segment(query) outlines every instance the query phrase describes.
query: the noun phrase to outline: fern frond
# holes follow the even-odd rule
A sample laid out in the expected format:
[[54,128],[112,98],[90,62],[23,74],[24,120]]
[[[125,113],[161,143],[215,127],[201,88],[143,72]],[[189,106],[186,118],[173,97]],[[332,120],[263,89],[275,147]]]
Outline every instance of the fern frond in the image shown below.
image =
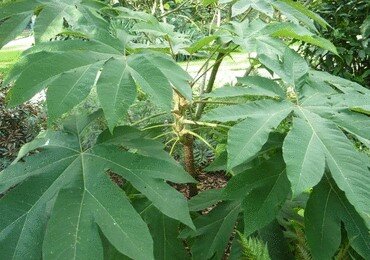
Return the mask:
[[239,242],[242,248],[243,255],[242,259],[245,260],[269,260],[271,259],[268,252],[267,245],[265,244],[261,241],[256,238],[249,237],[249,238],[245,237],[244,235],[239,232],[238,233],[240,238]]

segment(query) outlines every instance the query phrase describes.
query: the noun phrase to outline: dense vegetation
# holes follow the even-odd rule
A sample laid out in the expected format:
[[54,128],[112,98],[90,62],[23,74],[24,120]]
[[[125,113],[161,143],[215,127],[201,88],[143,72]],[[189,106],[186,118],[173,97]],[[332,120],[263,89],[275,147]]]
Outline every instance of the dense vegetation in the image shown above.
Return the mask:
[[370,28],[370,6],[368,1],[364,0],[356,0],[352,1],[342,0],[335,1],[327,0],[322,0],[318,1],[313,1],[309,6],[322,17],[334,28],[331,30],[322,30],[322,35],[336,46],[340,55],[336,55],[326,51],[310,46],[303,44],[302,48],[303,52],[313,66],[317,69],[329,72],[364,85],[369,87],[370,81],[370,70],[368,62],[370,58],[370,44],[369,40]]
[[[6,75],[3,86],[10,86],[5,100],[9,107],[20,106],[42,90],[46,93],[47,127],[33,140],[22,147],[13,163],[0,173],[0,259],[7,259],[333,259],[368,259],[370,255],[370,155],[370,90],[358,84],[325,71],[345,76],[335,71],[344,55],[321,31],[332,30],[324,19],[301,3],[290,0],[114,1],[80,0],[15,0],[0,5],[0,48],[15,38],[34,20],[33,33],[36,44],[23,52],[20,59]],[[221,87],[215,87],[222,71],[222,61],[236,54],[245,56],[247,60],[242,77]],[[324,51],[332,61],[318,61],[316,68],[312,58],[308,63],[301,54],[303,44],[308,48]],[[206,190],[198,183],[203,175],[220,176],[227,183]],[[193,59],[200,63],[198,72],[190,74],[186,70]]]

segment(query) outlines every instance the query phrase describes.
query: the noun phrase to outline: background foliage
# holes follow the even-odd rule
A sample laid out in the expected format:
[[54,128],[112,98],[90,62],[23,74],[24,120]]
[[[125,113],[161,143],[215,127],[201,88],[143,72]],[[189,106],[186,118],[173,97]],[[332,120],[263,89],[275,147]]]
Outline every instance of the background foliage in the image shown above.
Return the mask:
[[369,34],[369,13],[370,9],[368,1],[324,1],[311,1],[309,7],[327,21],[333,29],[320,31],[324,37],[330,40],[337,48],[339,56],[330,53],[307,45],[302,46],[302,52],[310,61],[315,68],[332,73],[335,75],[340,76],[367,86],[370,84],[370,78],[368,61],[370,57]]

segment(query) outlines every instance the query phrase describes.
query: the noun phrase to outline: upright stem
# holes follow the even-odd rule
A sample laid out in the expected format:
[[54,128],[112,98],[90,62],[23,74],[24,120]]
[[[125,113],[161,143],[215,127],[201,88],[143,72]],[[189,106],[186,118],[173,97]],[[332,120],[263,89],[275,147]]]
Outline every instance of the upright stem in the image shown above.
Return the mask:
[[163,15],[165,12],[164,7],[163,0],[159,0],[159,5],[161,13],[161,16],[163,23],[167,23],[167,18],[164,16]]
[[156,11],[157,4],[157,0],[154,0],[153,3],[152,9],[151,10],[151,14],[154,15]]
[[[182,145],[183,143],[184,158],[184,162],[186,171],[195,179],[197,179],[197,175],[195,167],[193,148],[194,140],[193,136],[189,134],[187,134],[183,136]],[[189,185],[189,196],[192,197],[198,194],[198,190],[196,184],[192,183],[190,184]]]
[[[225,54],[220,52],[217,57],[210,76],[206,89],[205,88],[204,93],[209,93],[212,91],[215,81],[218,71],[222,61],[225,56]],[[201,116],[203,112],[204,108],[206,104],[204,103],[199,103],[196,110],[195,119],[198,120]]]
[[[188,103],[185,98],[176,93],[174,95],[174,107],[173,111],[174,119],[173,129],[177,136],[183,147],[184,157],[184,162],[186,171],[195,179],[197,179],[197,175],[194,161],[193,148],[194,140],[192,135],[188,133],[187,129],[187,125],[183,121],[185,120],[186,112],[188,108]],[[196,184],[192,183],[188,185],[189,189],[189,193],[190,197],[195,196],[198,192]]]

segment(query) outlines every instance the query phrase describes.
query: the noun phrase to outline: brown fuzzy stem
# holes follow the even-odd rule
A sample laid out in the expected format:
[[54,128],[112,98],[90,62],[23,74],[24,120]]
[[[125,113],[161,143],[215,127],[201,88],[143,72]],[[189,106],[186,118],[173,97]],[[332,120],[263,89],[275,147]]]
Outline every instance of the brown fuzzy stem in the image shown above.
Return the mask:
[[[175,103],[173,112],[174,120],[173,129],[182,145],[183,145],[184,159],[185,169],[193,178],[197,179],[197,175],[194,162],[193,145],[194,140],[192,135],[188,133],[188,129],[189,125],[184,124],[186,113],[189,104],[184,98],[177,93],[175,93],[174,98],[174,103]],[[189,193],[190,197],[195,196],[198,192],[196,184],[189,184]]]
[[[193,145],[194,140],[192,135],[188,134],[185,134],[182,143],[183,144],[184,158],[184,162],[186,171],[194,178],[197,179],[197,174],[196,172],[194,160]],[[194,183],[190,183],[189,186],[189,196],[192,197],[198,194],[198,190],[196,184]]]

